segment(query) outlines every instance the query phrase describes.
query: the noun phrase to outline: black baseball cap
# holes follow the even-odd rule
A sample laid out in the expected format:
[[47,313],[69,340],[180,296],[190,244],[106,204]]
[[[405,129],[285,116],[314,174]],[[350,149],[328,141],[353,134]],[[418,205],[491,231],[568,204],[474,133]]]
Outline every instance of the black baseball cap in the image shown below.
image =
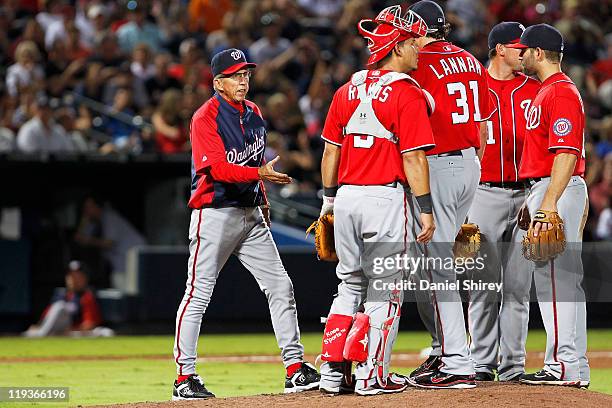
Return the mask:
[[523,25],[517,22],[501,22],[493,27],[490,32],[488,38],[488,46],[489,50],[494,49],[498,43],[503,45],[517,43],[520,41],[521,36],[525,29]]
[[422,0],[415,3],[409,7],[409,9],[423,18],[428,27],[428,32],[434,32],[443,27],[446,21],[445,16],[443,10],[440,5],[433,1],[429,0]]
[[519,43],[507,45],[510,48],[524,49],[529,48],[540,48],[544,50],[559,52],[563,52],[564,47],[564,43],[562,35],[557,29],[547,24],[539,24],[528,27],[522,34]]
[[221,74],[226,75],[232,74],[244,68],[248,68],[251,69],[256,67],[255,63],[247,62],[245,55],[241,50],[234,48],[230,48],[218,53],[212,58],[211,65],[213,76],[216,76]]

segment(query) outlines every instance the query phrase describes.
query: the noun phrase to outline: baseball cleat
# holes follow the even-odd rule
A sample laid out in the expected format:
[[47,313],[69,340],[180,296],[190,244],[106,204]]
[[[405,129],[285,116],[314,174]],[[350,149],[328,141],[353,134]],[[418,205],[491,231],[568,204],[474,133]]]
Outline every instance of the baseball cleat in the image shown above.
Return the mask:
[[197,374],[193,374],[180,383],[174,382],[172,397],[172,401],[181,400],[196,400],[216,397],[213,393],[207,390],[201,377]]
[[422,363],[419,367],[410,373],[409,377],[412,378],[420,376],[434,371],[438,369],[442,365],[442,360],[441,356],[429,356],[426,361]]
[[569,381],[563,380],[558,379],[555,375],[548,371],[543,369],[535,373],[529,374],[524,374],[519,378],[519,382],[524,384],[535,385],[550,385],[561,386],[580,387],[580,380]]
[[415,377],[410,377],[409,382],[411,385],[422,388],[435,389],[467,389],[476,387],[475,376],[473,375],[457,375],[445,373],[437,370],[432,372]]
[[312,390],[319,388],[320,376],[315,367],[308,363],[304,362],[298,370],[290,377],[285,377],[285,384],[284,393],[293,393]]
[[396,384],[409,384],[409,378],[406,376],[396,373],[389,373],[388,380]]
[[583,389],[588,389],[590,385],[590,382],[588,381],[582,381],[581,379],[580,384],[580,388]]
[[493,373],[485,372],[477,372],[475,375],[475,381],[481,381],[486,382],[493,381],[495,380],[495,376]]
[[355,389],[355,382],[356,384],[355,376],[349,372],[349,378],[343,376],[340,386],[336,386],[326,385],[320,384],[319,389],[323,394],[332,395],[343,395],[350,394],[354,393]]
[[521,376],[525,374],[524,372],[522,373],[517,373],[512,376],[511,377],[504,380],[500,379],[499,380],[500,382],[504,382],[517,383],[519,382]]
[[392,373],[387,379],[386,384],[379,384],[376,378],[368,380],[357,380],[355,388],[355,394],[362,396],[366,396],[382,394],[398,393],[404,391],[408,387],[408,383],[398,378],[394,378]]

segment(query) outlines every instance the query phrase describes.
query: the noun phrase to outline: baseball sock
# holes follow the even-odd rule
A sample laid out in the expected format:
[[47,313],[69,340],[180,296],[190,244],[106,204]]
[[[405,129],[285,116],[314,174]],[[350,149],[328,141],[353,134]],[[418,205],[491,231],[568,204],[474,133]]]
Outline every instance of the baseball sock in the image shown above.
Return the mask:
[[287,377],[291,377],[294,373],[300,369],[302,365],[302,361],[297,363],[292,364],[286,368],[287,376]]
[[177,378],[177,383],[180,383],[187,379],[190,375],[179,375]]

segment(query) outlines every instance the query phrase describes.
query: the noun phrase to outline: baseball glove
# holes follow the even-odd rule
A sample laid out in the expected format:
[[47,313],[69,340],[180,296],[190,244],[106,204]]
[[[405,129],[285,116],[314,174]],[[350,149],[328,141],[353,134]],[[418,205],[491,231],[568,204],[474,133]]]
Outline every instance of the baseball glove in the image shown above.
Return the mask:
[[[563,221],[557,212],[541,210],[538,210],[534,216],[530,227],[523,240],[523,254],[526,259],[533,261],[547,261],[553,259],[565,250],[566,243],[564,234]],[[534,236],[534,222],[549,223],[553,225],[552,229],[544,231],[540,230],[537,236]]]
[[334,218],[333,214],[326,214],[321,216],[318,220],[314,221],[306,231],[307,236],[313,229],[315,234],[315,244],[317,255],[319,260],[334,262],[338,260],[335,249],[334,236]]
[[463,224],[457,236],[453,247],[453,251],[455,258],[474,258],[480,249],[481,241],[481,234],[479,228],[476,224]]

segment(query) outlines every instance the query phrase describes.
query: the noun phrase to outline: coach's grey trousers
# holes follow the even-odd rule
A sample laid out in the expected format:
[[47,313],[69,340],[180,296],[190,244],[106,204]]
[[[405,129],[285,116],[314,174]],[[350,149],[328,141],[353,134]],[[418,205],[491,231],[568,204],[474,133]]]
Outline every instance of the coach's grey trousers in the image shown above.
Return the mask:
[[[430,171],[430,183],[436,229],[431,243],[425,246],[417,244],[417,249],[426,257],[444,259],[454,259],[452,246],[471,205],[480,179],[480,164],[474,148],[462,149],[462,156],[443,156],[435,155],[427,157]],[[425,298],[417,298],[417,307],[422,320],[432,337],[432,355],[442,356],[442,372],[458,375],[474,375],[474,367],[470,360],[461,299],[458,291],[448,290],[440,291],[431,289]],[[413,278],[436,283],[452,282],[457,280],[453,269],[434,268],[422,268]],[[414,204],[418,209],[418,205],[414,199]],[[417,216],[416,223],[421,223]]]
[[197,345],[202,318],[210,301],[218,275],[231,254],[235,254],[240,261],[251,273],[267,298],[273,327],[285,367],[303,360],[303,347],[301,342],[292,282],[284,268],[270,231],[263,219],[261,211],[258,207],[231,207],[197,209],[192,211],[189,234],[190,242],[190,253],[185,294],[177,311],[174,353],[178,375],[187,375],[195,373]]

